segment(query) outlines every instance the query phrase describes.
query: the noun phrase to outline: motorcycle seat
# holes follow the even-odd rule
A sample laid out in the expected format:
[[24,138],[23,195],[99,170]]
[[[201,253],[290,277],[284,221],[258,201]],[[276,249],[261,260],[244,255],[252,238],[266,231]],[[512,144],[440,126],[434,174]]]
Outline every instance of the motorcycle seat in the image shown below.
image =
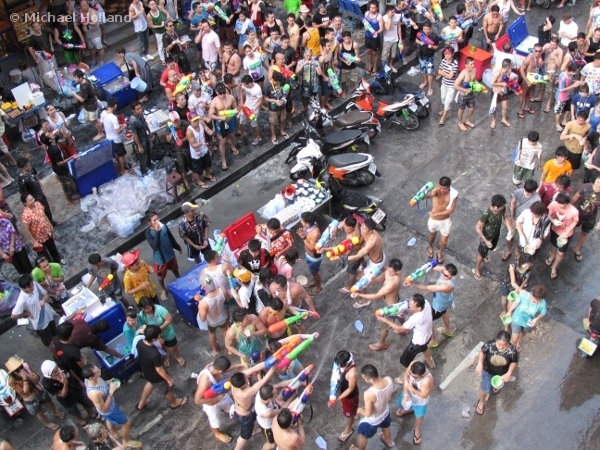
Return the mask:
[[355,139],[359,137],[363,133],[359,130],[344,130],[328,134],[322,138],[324,142],[330,145],[336,146]]
[[336,118],[334,124],[336,126],[341,128],[364,122],[371,118],[371,113],[365,112],[353,111]]
[[347,154],[342,154],[331,156],[328,161],[330,165],[339,168],[349,166],[353,164],[361,163],[368,160],[368,155],[361,154],[345,153]]
[[414,95],[419,94],[422,92],[419,86],[416,84],[408,82],[405,82],[398,80],[395,81],[395,86],[397,90],[398,93],[409,94],[410,94]]
[[408,97],[404,94],[402,94],[397,93],[392,95],[379,96],[377,99],[381,102],[390,105],[396,103],[402,102]]

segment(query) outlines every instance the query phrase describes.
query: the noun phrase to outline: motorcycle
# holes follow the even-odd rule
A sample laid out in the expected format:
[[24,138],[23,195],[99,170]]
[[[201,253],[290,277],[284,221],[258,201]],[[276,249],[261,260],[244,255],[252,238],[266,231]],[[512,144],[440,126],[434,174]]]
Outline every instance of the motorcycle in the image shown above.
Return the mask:
[[352,94],[353,100],[349,102],[345,109],[348,111],[359,111],[374,112],[375,116],[387,119],[392,124],[400,125],[410,131],[417,129],[420,124],[419,119],[415,114],[418,108],[413,95],[411,94],[397,94],[386,96],[380,96],[376,97],[372,94],[369,86],[363,78],[357,89]]
[[345,113],[334,117],[330,116],[326,109],[320,107],[319,103],[315,100],[311,100],[308,117],[309,123],[313,124],[317,131],[334,129],[332,131],[347,130],[367,130],[369,139],[374,139],[381,130],[381,123],[374,117],[373,113],[365,112],[358,112],[354,111],[349,113]]
[[321,136],[314,127],[310,125],[307,121],[303,121],[304,131],[298,134],[291,146],[292,147],[284,164],[290,164],[295,158],[302,148],[306,147],[311,139],[318,145],[322,153],[327,156],[345,150],[357,151],[362,145],[366,149],[370,145],[369,130],[346,130],[338,131]]
[[302,149],[298,153],[296,157],[297,162],[290,172],[290,177],[293,181],[302,178],[310,178],[319,179],[324,170],[331,176],[337,180],[342,184],[354,187],[370,185],[374,182],[376,176],[381,176],[376,167],[373,156],[362,153],[347,153],[330,156],[327,160],[320,150],[319,146],[310,138],[308,144]]
[[420,118],[427,118],[430,113],[431,105],[428,98],[417,84],[403,81],[399,78],[393,80],[390,74],[391,68],[387,62],[384,62],[381,69],[377,74],[374,81],[370,86],[371,92],[374,94],[388,95],[399,94],[410,94],[414,96],[417,107],[415,115]]
[[600,342],[600,330],[597,330],[590,326],[587,332],[587,337],[582,338],[578,348],[582,357],[591,358],[595,353]]
[[15,391],[10,387],[9,382],[9,377],[8,373],[4,370],[0,368],[0,406],[2,406],[9,417],[13,417],[20,413],[24,408],[23,404],[19,400]]
[[377,225],[376,228],[379,231],[385,231],[387,222],[387,214],[380,206],[382,200],[376,197],[367,195],[357,192],[343,189],[338,180],[333,177],[328,173],[324,173],[322,177],[322,185],[331,192],[332,200],[332,208],[334,212],[341,220],[350,215],[356,218],[359,223],[363,223],[368,218],[373,219]]

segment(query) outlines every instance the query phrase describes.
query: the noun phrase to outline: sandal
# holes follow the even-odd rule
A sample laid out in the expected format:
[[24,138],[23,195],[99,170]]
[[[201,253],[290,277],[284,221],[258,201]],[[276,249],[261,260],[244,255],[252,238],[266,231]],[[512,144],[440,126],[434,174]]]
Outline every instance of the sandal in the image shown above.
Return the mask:
[[179,401],[179,403],[175,406],[170,406],[171,409],[174,410],[179,408],[187,403],[188,398],[186,397],[182,397],[178,399]]
[[554,259],[547,258],[546,260],[545,258],[545,262],[546,266],[552,266],[552,265],[554,261]]
[[170,366],[170,357],[166,357],[168,358],[165,358],[163,362],[163,365],[165,368],[169,368]]
[[54,431],[56,431],[61,427],[57,424],[52,422],[47,425],[44,425],[45,428]]
[[374,351],[384,351],[388,349],[388,345],[386,344],[381,345],[383,346],[378,346],[374,344],[369,344],[371,345],[368,345],[369,350]]
[[526,111],[530,114],[535,115],[536,113],[536,111],[532,109],[528,109],[530,110],[523,110]]
[[481,275],[477,275],[475,272],[475,269],[472,269],[471,271],[475,280],[480,281],[481,281],[482,278]]
[[511,127],[511,125],[508,121],[504,120],[501,120],[501,123],[507,127]]
[[233,439],[232,437],[224,433],[221,433],[218,435],[215,434],[215,437],[220,441],[224,443],[231,443]]
[[517,112],[517,116],[521,119],[525,119],[525,117],[524,113],[520,112]]
[[61,419],[64,419],[65,417],[65,413],[57,410],[54,414],[53,412],[54,417]]
[[221,168],[223,171],[227,171],[228,170],[228,166],[224,165],[226,166],[222,165]]
[[416,433],[413,433],[413,444],[416,445],[420,445],[422,440],[422,436],[421,434],[418,438],[416,435]]
[[551,109],[550,108],[546,108],[542,111],[545,113],[550,113],[551,111]]
[[211,176],[204,176],[204,179],[208,180],[212,182],[216,182],[217,180],[214,176],[210,175]]
[[512,253],[513,252],[506,252],[504,253],[501,258],[502,261],[507,261],[510,257]]
[[574,250],[575,261],[580,262],[583,260],[583,256],[581,252],[579,252],[579,253]]
[[437,330],[439,333],[448,338],[452,338],[453,337],[453,333],[452,332],[448,333],[443,327],[438,327]]
[[440,258],[439,253],[438,254],[436,258],[438,265],[441,264],[443,264],[444,260],[443,254]]
[[316,288],[311,289],[309,293],[313,296],[318,294],[318,293],[322,291],[322,287],[318,288],[320,289],[314,289]]
[[480,408],[480,406],[481,400],[478,400],[476,407],[476,411],[478,415],[484,415],[485,409],[485,402],[483,406],[483,407]]
[[[434,255],[433,248],[430,247],[427,250],[427,258],[429,259],[433,259]],[[431,250],[429,249],[431,248]]]
[[354,432],[354,429],[350,429],[352,430],[348,433],[343,433],[338,437],[338,441],[342,442],[346,442],[349,438]]
[[232,153],[234,156],[238,156],[239,154],[239,150],[237,148],[233,148],[232,146]]
[[353,305],[354,308],[358,309],[363,308],[369,306],[371,302],[370,301],[362,302],[356,301]]
[[428,344],[428,348],[435,348],[439,347],[439,342],[434,342],[436,343],[430,343]]
[[66,259],[62,258],[59,262],[60,262],[60,264],[64,266],[64,265],[68,265],[66,264],[68,263]]
[[136,404],[135,409],[139,411],[141,411],[145,410],[148,406],[147,402],[146,404],[145,404],[141,407],[139,407],[139,404]]
[[202,189],[208,189],[210,186],[207,184],[203,182],[195,182],[196,186]]
[[557,272],[556,270],[552,270],[551,273],[550,278],[553,280],[557,278]]
[[260,138],[259,140],[255,140],[251,142],[251,145],[254,146],[258,146],[260,144],[261,140]]
[[383,432],[381,432],[377,434],[379,438],[384,444],[387,448],[393,448],[395,444],[392,442],[391,444],[387,442],[386,441]]
[[185,359],[182,357],[178,358],[177,359],[178,364],[182,367],[185,367],[186,363]]
[[271,138],[273,145],[277,145],[278,143],[278,142],[277,138]]
[[289,135],[288,134],[284,132],[285,133],[281,133],[281,137],[285,138],[283,139],[285,140],[289,139]]

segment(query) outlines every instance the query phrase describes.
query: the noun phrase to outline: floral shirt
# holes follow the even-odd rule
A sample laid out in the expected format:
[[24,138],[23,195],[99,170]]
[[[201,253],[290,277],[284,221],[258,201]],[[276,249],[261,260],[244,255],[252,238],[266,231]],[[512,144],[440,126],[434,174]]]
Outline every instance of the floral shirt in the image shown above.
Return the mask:
[[203,239],[206,228],[210,226],[210,220],[205,214],[201,212],[197,212],[191,222],[186,219],[185,215],[179,224],[179,234],[182,239],[187,238],[189,239],[197,245],[201,244],[200,243],[200,235]]
[[[265,225],[261,225],[261,235],[266,236],[268,232],[270,236],[270,247],[269,252],[272,257],[276,257],[286,249],[294,245],[294,240],[293,236],[290,231],[286,229],[282,229],[273,233],[267,229]],[[277,239],[273,239],[274,236]]]
[[10,250],[11,238],[14,233],[15,235],[15,240],[14,251],[18,252],[22,249],[24,244],[22,240],[19,236],[9,219],[4,218],[0,218],[0,248],[4,253],[9,254]]
[[149,281],[151,287],[136,292],[132,294],[136,303],[139,304],[142,297],[156,297],[157,288],[150,278],[150,273],[148,264],[144,261],[140,261],[141,265],[140,269],[136,272],[132,272],[131,270],[127,269],[124,275],[123,281],[126,292],[135,288],[144,282]]
[[43,243],[50,239],[53,235],[53,227],[45,214],[43,206],[40,202],[36,201],[32,208],[28,207],[25,207],[21,219],[23,223],[29,225],[30,232],[34,240]]

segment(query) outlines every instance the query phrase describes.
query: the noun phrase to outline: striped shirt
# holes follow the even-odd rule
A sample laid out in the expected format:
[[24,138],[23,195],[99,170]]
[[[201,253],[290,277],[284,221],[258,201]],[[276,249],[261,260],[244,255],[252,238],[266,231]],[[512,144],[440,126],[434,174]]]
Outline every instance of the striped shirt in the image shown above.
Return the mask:
[[443,71],[453,73],[453,78],[449,79],[445,77],[442,77],[442,84],[448,86],[453,86],[458,74],[458,62],[453,58],[449,63],[445,58],[443,58],[439,67]]

